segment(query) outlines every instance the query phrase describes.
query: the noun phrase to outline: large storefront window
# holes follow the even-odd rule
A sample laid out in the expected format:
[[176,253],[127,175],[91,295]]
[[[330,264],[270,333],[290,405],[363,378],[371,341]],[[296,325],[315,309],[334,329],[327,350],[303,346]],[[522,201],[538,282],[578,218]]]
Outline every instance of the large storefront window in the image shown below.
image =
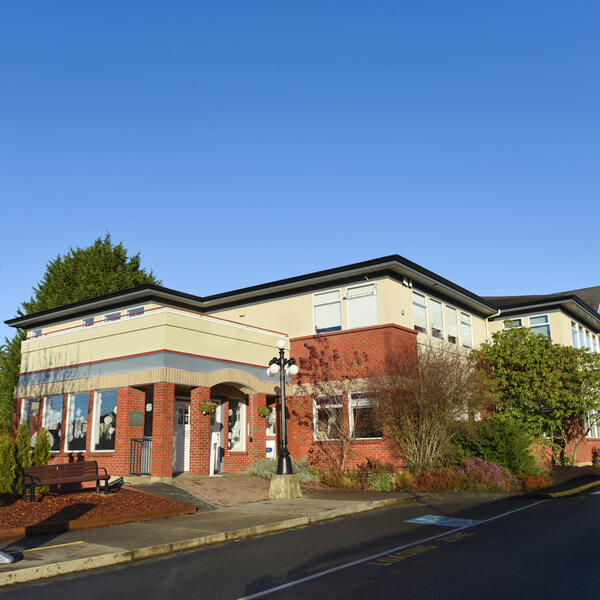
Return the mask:
[[63,395],[56,395],[54,396],[46,397],[44,407],[44,413],[43,426],[48,432],[52,452],[56,452],[60,450],[60,438],[62,421]]
[[228,425],[228,451],[243,451],[245,448],[245,405],[240,399],[229,398]]
[[29,434],[32,435],[38,431],[38,421],[40,406],[40,398],[24,398],[22,401],[20,423],[25,423],[27,427]]
[[88,392],[72,394],[69,398],[67,425],[66,451],[85,451],[86,449],[88,414],[88,401],[89,397]]
[[116,419],[117,407],[117,389],[97,392],[95,396],[94,415],[94,444],[93,449],[98,451],[115,450]]

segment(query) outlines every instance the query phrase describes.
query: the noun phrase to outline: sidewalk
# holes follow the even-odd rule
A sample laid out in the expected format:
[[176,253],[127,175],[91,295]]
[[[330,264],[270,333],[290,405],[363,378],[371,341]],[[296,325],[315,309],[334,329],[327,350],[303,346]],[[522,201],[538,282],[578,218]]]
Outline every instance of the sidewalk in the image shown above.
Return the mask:
[[139,522],[103,528],[36,537],[5,543],[0,549],[17,557],[15,563],[0,565],[0,586],[38,580],[44,578],[119,564],[241,538],[264,534],[403,503],[415,501],[402,493],[392,494],[367,493],[349,494],[325,494],[326,497],[312,497],[309,491],[303,498],[288,500],[264,500],[198,512],[192,515],[160,520]]

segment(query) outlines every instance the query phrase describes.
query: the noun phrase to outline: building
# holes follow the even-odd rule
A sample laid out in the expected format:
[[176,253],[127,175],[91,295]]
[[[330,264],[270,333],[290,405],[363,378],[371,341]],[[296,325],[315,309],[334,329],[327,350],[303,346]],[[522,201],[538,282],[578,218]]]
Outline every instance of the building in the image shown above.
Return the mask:
[[[277,339],[285,338],[287,350],[302,365],[323,348],[336,356],[344,371],[330,373],[330,377],[347,379],[354,383],[338,400],[352,429],[365,420],[374,404],[369,397],[368,378],[386,372],[391,357],[402,355],[408,367],[416,360],[418,343],[429,338],[465,351],[477,347],[503,326],[531,326],[560,343],[584,345],[598,352],[600,287],[546,296],[483,298],[398,255],[394,255],[202,298],[151,284],[9,320],[7,324],[27,330],[27,339],[23,342],[21,372],[15,392],[14,426],[25,421],[34,435],[43,425],[52,435],[52,461],[96,460],[112,474],[144,473],[167,478],[180,471],[195,474],[244,470],[259,458],[276,454],[278,383],[266,375],[266,365],[277,352]],[[301,396],[289,399],[289,450],[296,459],[308,457],[314,462],[322,461],[322,449],[330,443],[331,413],[321,398]],[[397,464],[392,444],[377,427],[362,426],[349,460],[349,466],[370,457]],[[218,406],[213,414],[203,414],[202,403],[213,402]],[[259,416],[258,407],[267,405],[275,409],[268,418]],[[592,440],[582,451],[591,453]]]

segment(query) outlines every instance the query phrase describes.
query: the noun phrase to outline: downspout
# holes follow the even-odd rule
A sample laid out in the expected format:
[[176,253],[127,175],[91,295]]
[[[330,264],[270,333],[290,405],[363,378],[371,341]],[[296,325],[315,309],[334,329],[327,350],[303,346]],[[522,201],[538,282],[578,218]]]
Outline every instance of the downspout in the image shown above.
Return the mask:
[[493,319],[497,317],[502,313],[502,309],[498,309],[497,313],[496,313],[485,319],[486,327],[486,337],[488,342],[490,341],[489,328],[489,319]]

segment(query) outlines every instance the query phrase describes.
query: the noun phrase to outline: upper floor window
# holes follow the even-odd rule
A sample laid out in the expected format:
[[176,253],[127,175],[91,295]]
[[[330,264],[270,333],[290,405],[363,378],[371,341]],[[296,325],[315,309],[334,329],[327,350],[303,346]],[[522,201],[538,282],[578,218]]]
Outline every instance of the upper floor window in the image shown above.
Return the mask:
[[431,328],[431,334],[432,336],[440,339],[444,339],[444,332],[443,319],[442,304],[438,301],[430,298],[429,305],[429,309]]
[[127,316],[130,317],[136,316],[144,314],[144,307],[142,306],[140,307],[139,307],[127,309]]
[[425,296],[413,291],[413,308],[414,328],[417,332],[424,333],[428,333],[427,308],[427,300]]
[[446,319],[447,339],[449,343],[457,344],[459,335],[458,330],[458,322],[457,309],[450,307],[446,305],[445,310]]
[[469,348],[473,348],[472,328],[471,317],[468,313],[461,312],[461,329],[462,345]]
[[517,328],[522,326],[522,319],[520,318],[517,318],[513,319],[507,319],[503,321],[504,328]]
[[82,321],[83,326],[85,327],[92,326],[94,323],[94,317],[90,317],[88,318],[84,318]]
[[121,313],[119,312],[114,312],[105,315],[105,320],[108,321],[115,321],[120,319],[121,317]]
[[41,337],[42,333],[42,329],[35,329],[37,330],[33,330],[31,338],[36,338]]
[[332,290],[330,291],[315,293],[313,297],[314,305],[314,318],[315,332],[322,333],[341,330],[341,303],[339,290]]
[[535,316],[529,317],[529,322],[530,328],[532,332],[539,335],[543,335],[550,340],[550,330],[549,319],[548,315],[541,315],[539,316]]
[[597,336],[596,334],[592,334],[593,351],[596,352],[598,352],[598,341]]
[[371,326],[378,324],[377,308],[376,285],[373,283],[347,287],[345,298],[346,302],[348,325],[348,329]]
[[575,322],[571,321],[572,342],[574,348],[579,348],[578,327],[578,326]]

